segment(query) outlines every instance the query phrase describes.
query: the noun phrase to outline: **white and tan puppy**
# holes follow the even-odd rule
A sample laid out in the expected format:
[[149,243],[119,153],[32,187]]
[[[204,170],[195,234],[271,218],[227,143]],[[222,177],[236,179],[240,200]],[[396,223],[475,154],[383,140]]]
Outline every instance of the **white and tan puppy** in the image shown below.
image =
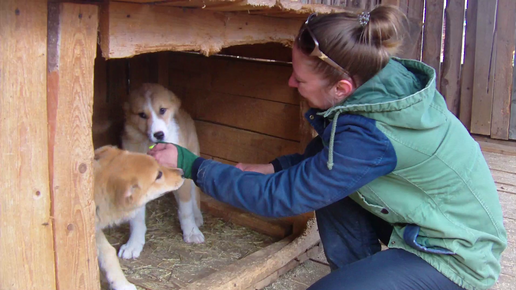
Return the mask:
[[[195,125],[190,115],[181,108],[181,101],[175,94],[158,84],[146,83],[130,93],[128,100],[124,106],[125,118],[124,131],[122,137],[122,147],[127,150],[136,152],[147,153],[150,146],[159,141],[174,143],[183,146],[199,156],[200,150]],[[204,236],[199,228],[203,223],[203,218],[200,209],[200,191],[193,181],[187,180],[181,188],[174,192],[175,197],[178,204],[178,215],[183,235],[183,240],[188,243],[204,243]],[[146,228],[145,221],[145,208],[143,207],[131,222],[131,235],[128,241],[119,251],[119,256],[126,259],[138,257],[144,245]]]
[[97,252],[100,268],[105,271],[107,279],[112,289],[119,290],[133,290],[137,288],[127,280],[121,269],[115,248],[107,240],[102,230],[107,227],[114,226],[132,219],[146,203],[159,197],[168,192],[178,189],[183,183],[182,170],[166,168],[158,164],[154,158],[146,154],[130,152],[108,145],[95,149],[94,172],[94,196],[96,208],[96,236]]

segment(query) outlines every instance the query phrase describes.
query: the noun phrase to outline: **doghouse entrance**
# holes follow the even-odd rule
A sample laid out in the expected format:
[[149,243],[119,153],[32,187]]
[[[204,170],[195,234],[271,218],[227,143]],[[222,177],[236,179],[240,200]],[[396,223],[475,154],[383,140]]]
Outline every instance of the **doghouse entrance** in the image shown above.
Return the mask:
[[[181,99],[183,108],[194,118],[203,157],[230,164],[238,162],[265,163],[280,155],[301,152],[308,135],[302,116],[304,110],[296,91],[287,85],[291,70],[290,60],[291,56],[290,48],[277,43],[258,45],[248,45],[228,48],[213,56],[207,57],[196,53],[182,52],[163,52],[139,55],[129,59],[116,59],[104,60],[99,52],[95,65],[94,135],[94,148],[111,143],[120,146],[119,139],[123,125],[123,113],[122,106],[129,91],[145,82],[159,83],[171,90]],[[177,214],[177,204],[171,194],[147,204],[147,225],[146,244],[140,258],[133,260],[119,260],[129,281],[144,289],[186,289],[193,287],[191,283],[210,278],[217,271],[229,267],[246,257],[251,262],[254,258],[249,255],[264,253],[271,256],[294,240],[293,233],[298,232],[306,225],[307,217],[280,219],[270,219],[262,218],[221,203],[203,195],[201,208],[204,218],[204,225],[200,228],[206,239],[204,244],[194,245],[183,242]],[[129,228],[127,224],[117,228],[105,230],[106,236],[117,249],[128,240]],[[286,256],[288,261],[280,261],[283,265],[307,250],[307,246],[298,245],[296,249],[288,249]],[[317,240],[307,242],[312,247]]]

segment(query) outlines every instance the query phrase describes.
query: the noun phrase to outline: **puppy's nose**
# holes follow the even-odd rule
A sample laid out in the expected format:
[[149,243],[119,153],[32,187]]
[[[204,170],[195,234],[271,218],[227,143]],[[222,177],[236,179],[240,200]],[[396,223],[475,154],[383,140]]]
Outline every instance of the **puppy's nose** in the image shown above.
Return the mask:
[[161,131],[157,132],[152,135],[158,140],[163,140],[164,138],[164,133]]

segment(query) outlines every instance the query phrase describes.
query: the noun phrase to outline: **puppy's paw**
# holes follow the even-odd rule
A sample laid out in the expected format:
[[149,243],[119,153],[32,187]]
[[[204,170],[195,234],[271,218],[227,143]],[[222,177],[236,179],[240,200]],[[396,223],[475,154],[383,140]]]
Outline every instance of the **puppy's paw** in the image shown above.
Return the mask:
[[199,244],[204,242],[205,240],[204,236],[201,231],[197,228],[193,228],[191,232],[189,233],[183,233],[183,238],[186,243],[192,243]]
[[142,243],[130,242],[129,240],[129,242],[121,246],[121,247],[118,254],[119,257],[125,259],[134,259],[139,257],[143,249],[144,244]]
[[195,216],[195,223],[197,227],[201,227],[203,224],[203,217],[201,213],[199,211],[198,215],[197,213],[193,216]]
[[136,286],[131,283],[127,281],[123,282],[115,283],[113,283],[111,287],[112,290],[137,290]]

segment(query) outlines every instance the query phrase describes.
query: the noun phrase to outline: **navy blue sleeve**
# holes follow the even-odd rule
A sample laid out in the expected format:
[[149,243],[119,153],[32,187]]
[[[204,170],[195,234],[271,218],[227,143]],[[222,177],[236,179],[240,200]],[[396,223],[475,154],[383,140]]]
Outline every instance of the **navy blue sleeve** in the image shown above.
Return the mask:
[[271,164],[273,164],[275,172],[286,169],[295,165],[299,163],[309,157],[313,156],[319,152],[323,149],[322,140],[319,135],[318,137],[313,138],[306,147],[303,154],[293,154],[281,156],[272,161]]
[[[377,178],[393,171],[396,166],[396,155],[393,147],[389,140],[375,125],[375,121],[358,115],[344,115],[339,118],[335,138],[333,158],[334,166],[330,171],[327,166],[329,149],[326,145],[320,152],[284,170],[268,175],[252,172],[244,172],[231,165],[227,165],[211,160],[198,159],[193,167],[195,183],[207,194],[221,201],[262,216],[275,217],[293,216],[319,209],[335,202],[349,195],[368,183]],[[323,136],[324,141],[329,139],[329,128]]]

